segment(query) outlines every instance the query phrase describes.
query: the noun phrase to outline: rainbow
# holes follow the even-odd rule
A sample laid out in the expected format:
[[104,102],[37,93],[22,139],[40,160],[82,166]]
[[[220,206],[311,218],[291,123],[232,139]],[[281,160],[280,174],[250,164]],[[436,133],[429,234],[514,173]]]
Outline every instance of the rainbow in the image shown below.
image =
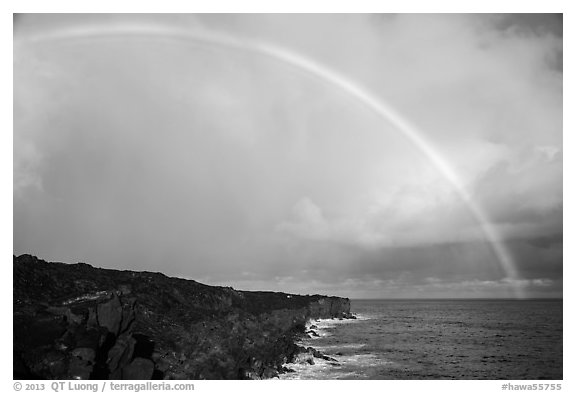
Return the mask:
[[29,44],[53,41],[110,37],[166,38],[211,45],[248,52],[267,57],[294,67],[325,83],[341,90],[364,105],[385,121],[389,122],[422,152],[451,185],[468,208],[480,226],[485,237],[492,249],[506,275],[507,280],[512,286],[514,296],[518,298],[525,297],[522,287],[515,284],[519,277],[514,259],[503,243],[502,236],[491,223],[487,214],[480,205],[476,203],[451,165],[435,148],[433,144],[424,137],[425,133],[401,115],[382,99],[338,72],[307,57],[281,47],[253,39],[239,38],[217,32],[205,30],[190,31],[164,26],[133,24],[120,24],[108,26],[86,26],[63,29],[38,35],[30,35],[16,40],[15,44]]

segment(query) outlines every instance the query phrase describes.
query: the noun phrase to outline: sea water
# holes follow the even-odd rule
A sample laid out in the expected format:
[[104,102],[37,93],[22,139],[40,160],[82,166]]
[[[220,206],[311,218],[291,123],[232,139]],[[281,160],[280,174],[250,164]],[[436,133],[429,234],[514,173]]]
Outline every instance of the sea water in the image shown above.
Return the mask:
[[281,379],[562,379],[563,321],[562,300],[353,300],[351,310],[359,318],[355,320],[324,320],[312,321],[320,336],[302,340],[299,345],[310,346],[337,360],[337,362],[315,359],[315,365],[288,365],[297,372],[282,374]]

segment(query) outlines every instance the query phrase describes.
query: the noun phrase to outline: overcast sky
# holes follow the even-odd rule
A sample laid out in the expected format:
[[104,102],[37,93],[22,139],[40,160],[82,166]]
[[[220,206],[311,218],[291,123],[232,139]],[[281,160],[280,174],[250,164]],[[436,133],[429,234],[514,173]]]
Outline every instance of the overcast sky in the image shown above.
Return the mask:
[[[408,297],[509,297],[520,290],[526,296],[562,296],[562,18],[556,15],[182,15],[52,15],[19,15],[14,26],[14,254],[30,253],[48,261],[85,262],[99,267],[153,271],[233,288],[331,294],[355,298]],[[484,211],[518,273],[513,278],[503,267],[470,208],[445,175],[403,132],[342,88],[283,60],[241,48],[203,41],[170,38],[170,30],[205,36],[229,37],[235,42],[257,42],[286,51],[338,74],[391,107],[419,129],[422,137],[459,177],[474,203]],[[104,32],[132,25],[148,35],[83,35],[81,31]]]

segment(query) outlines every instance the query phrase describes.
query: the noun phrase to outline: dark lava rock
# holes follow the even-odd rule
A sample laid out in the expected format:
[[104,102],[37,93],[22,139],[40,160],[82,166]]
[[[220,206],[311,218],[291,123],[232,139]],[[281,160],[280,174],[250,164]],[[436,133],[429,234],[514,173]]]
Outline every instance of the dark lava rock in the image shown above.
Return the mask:
[[138,357],[137,356],[130,364],[123,368],[122,373],[122,379],[131,380],[147,380],[152,378],[154,371],[154,364],[151,360]]
[[[108,357],[107,361],[108,369],[114,377],[120,377],[120,370],[131,361],[134,353],[134,349],[136,341],[131,335],[127,334],[121,336],[116,339],[114,344],[108,352]],[[112,378],[116,380],[121,378]]]
[[265,379],[269,379],[278,377],[278,371],[275,370],[275,369],[268,367],[266,368],[265,368],[261,375],[262,378]]
[[71,353],[71,357],[69,363],[68,376],[72,379],[89,379],[93,372],[96,353],[92,348],[75,348]]
[[320,358],[322,357],[322,353],[314,348],[312,347],[308,347],[306,350],[306,352],[311,354],[316,358]]
[[208,286],[195,281],[167,277],[161,273],[122,271],[95,268],[85,263],[70,264],[46,262],[30,255],[22,255],[13,259],[13,278],[14,378],[21,379],[153,379],[256,379],[277,377],[278,371],[285,372],[283,364],[293,362],[314,363],[315,351],[296,346],[295,339],[305,334],[305,324],[312,319],[345,317],[350,311],[349,299],[317,295],[304,296],[273,292],[257,292],[237,291],[231,288]]
[[113,294],[111,300],[105,303],[98,304],[97,309],[97,313],[98,323],[100,326],[108,329],[108,331],[115,335],[119,333],[122,321],[122,305],[118,297]]

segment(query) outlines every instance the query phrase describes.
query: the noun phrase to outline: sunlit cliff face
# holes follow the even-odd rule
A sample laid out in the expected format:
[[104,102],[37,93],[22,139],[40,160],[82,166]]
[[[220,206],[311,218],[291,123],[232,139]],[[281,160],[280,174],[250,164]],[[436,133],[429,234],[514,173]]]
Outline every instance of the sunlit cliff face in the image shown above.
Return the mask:
[[[106,267],[156,271],[244,289],[268,289],[304,293],[328,292],[351,297],[429,297],[558,296],[561,292],[562,262],[562,40],[555,17],[444,15],[105,15],[22,15],[16,22],[14,57],[14,254],[33,253],[47,260],[82,261]],[[406,121],[425,149],[397,123],[371,107],[362,94]],[[133,29],[137,34],[110,34],[112,30]],[[481,210],[481,221],[470,204]]]

